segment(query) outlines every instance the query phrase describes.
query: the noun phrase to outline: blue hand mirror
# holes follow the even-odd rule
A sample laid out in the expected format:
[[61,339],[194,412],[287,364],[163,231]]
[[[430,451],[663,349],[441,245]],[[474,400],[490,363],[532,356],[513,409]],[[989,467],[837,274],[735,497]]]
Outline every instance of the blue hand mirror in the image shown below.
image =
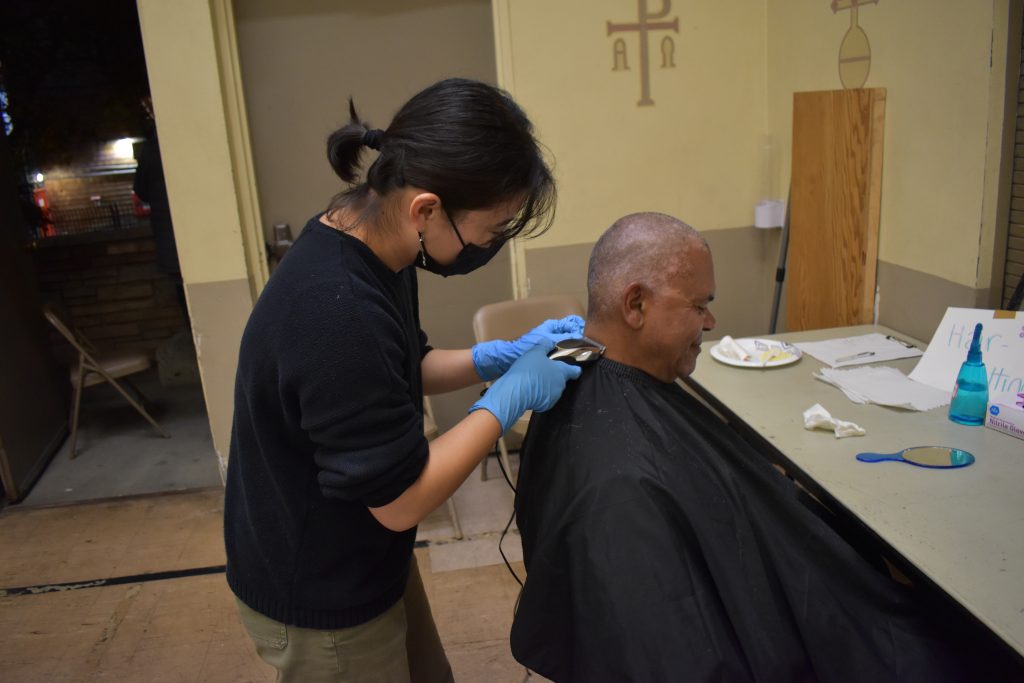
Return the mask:
[[969,466],[975,462],[975,456],[969,452],[956,448],[941,446],[918,446],[904,449],[898,452],[889,454],[875,453],[860,453],[855,457],[862,462],[900,461],[921,467],[934,468],[956,468]]

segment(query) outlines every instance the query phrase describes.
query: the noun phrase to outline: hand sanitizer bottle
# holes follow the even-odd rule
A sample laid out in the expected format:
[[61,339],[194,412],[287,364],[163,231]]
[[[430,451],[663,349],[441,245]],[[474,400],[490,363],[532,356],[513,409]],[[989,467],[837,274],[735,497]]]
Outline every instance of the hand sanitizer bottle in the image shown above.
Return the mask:
[[982,359],[980,338],[983,324],[978,323],[975,328],[972,342],[965,361],[962,365],[956,380],[954,392],[949,411],[949,420],[965,425],[979,426],[984,423],[988,401],[988,379],[986,369]]

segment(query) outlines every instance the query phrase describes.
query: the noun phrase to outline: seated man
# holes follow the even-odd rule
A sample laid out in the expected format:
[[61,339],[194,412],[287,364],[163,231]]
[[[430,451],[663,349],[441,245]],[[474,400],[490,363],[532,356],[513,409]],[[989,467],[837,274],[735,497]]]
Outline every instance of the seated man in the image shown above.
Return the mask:
[[589,263],[587,336],[607,346],[605,357],[585,369],[551,411],[534,415],[524,446],[516,506],[528,575],[511,632],[512,653],[521,664],[555,681],[805,681],[898,681],[984,680],[971,645],[951,640],[945,624],[914,592],[869,564],[813,510],[816,504],[674,381],[693,372],[704,333],[715,326],[709,307],[716,291],[709,245],[692,228],[664,214],[642,213],[621,218],[598,240]]

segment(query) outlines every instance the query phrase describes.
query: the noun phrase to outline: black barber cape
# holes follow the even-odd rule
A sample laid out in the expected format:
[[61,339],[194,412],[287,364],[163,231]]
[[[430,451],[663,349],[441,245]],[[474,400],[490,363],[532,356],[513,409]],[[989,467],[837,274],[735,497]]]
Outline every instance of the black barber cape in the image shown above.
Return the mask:
[[813,511],[811,500],[711,413],[677,385],[663,383],[636,369],[603,358],[572,383],[552,411],[534,415],[523,449],[517,500],[517,519],[528,575],[511,632],[512,653],[521,664],[555,681],[933,681],[979,679],[961,641],[950,642],[944,620],[924,612],[913,590],[896,583],[869,563]]

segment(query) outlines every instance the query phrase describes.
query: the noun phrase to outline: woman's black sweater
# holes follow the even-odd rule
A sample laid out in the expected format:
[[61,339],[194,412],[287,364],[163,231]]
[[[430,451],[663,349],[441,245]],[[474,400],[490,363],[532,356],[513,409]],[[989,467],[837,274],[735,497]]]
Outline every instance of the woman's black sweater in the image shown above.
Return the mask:
[[316,217],[311,219],[270,279],[256,303],[242,336],[235,390],[235,410],[226,485],[225,532],[228,583],[236,595],[253,609],[279,622],[308,628],[337,629],[367,622],[392,606],[403,595],[416,529],[395,533],[380,525],[367,509],[391,502],[419,477],[429,452],[422,425],[421,359],[430,349],[419,325],[416,273],[412,266],[394,274],[362,241],[324,225]]

